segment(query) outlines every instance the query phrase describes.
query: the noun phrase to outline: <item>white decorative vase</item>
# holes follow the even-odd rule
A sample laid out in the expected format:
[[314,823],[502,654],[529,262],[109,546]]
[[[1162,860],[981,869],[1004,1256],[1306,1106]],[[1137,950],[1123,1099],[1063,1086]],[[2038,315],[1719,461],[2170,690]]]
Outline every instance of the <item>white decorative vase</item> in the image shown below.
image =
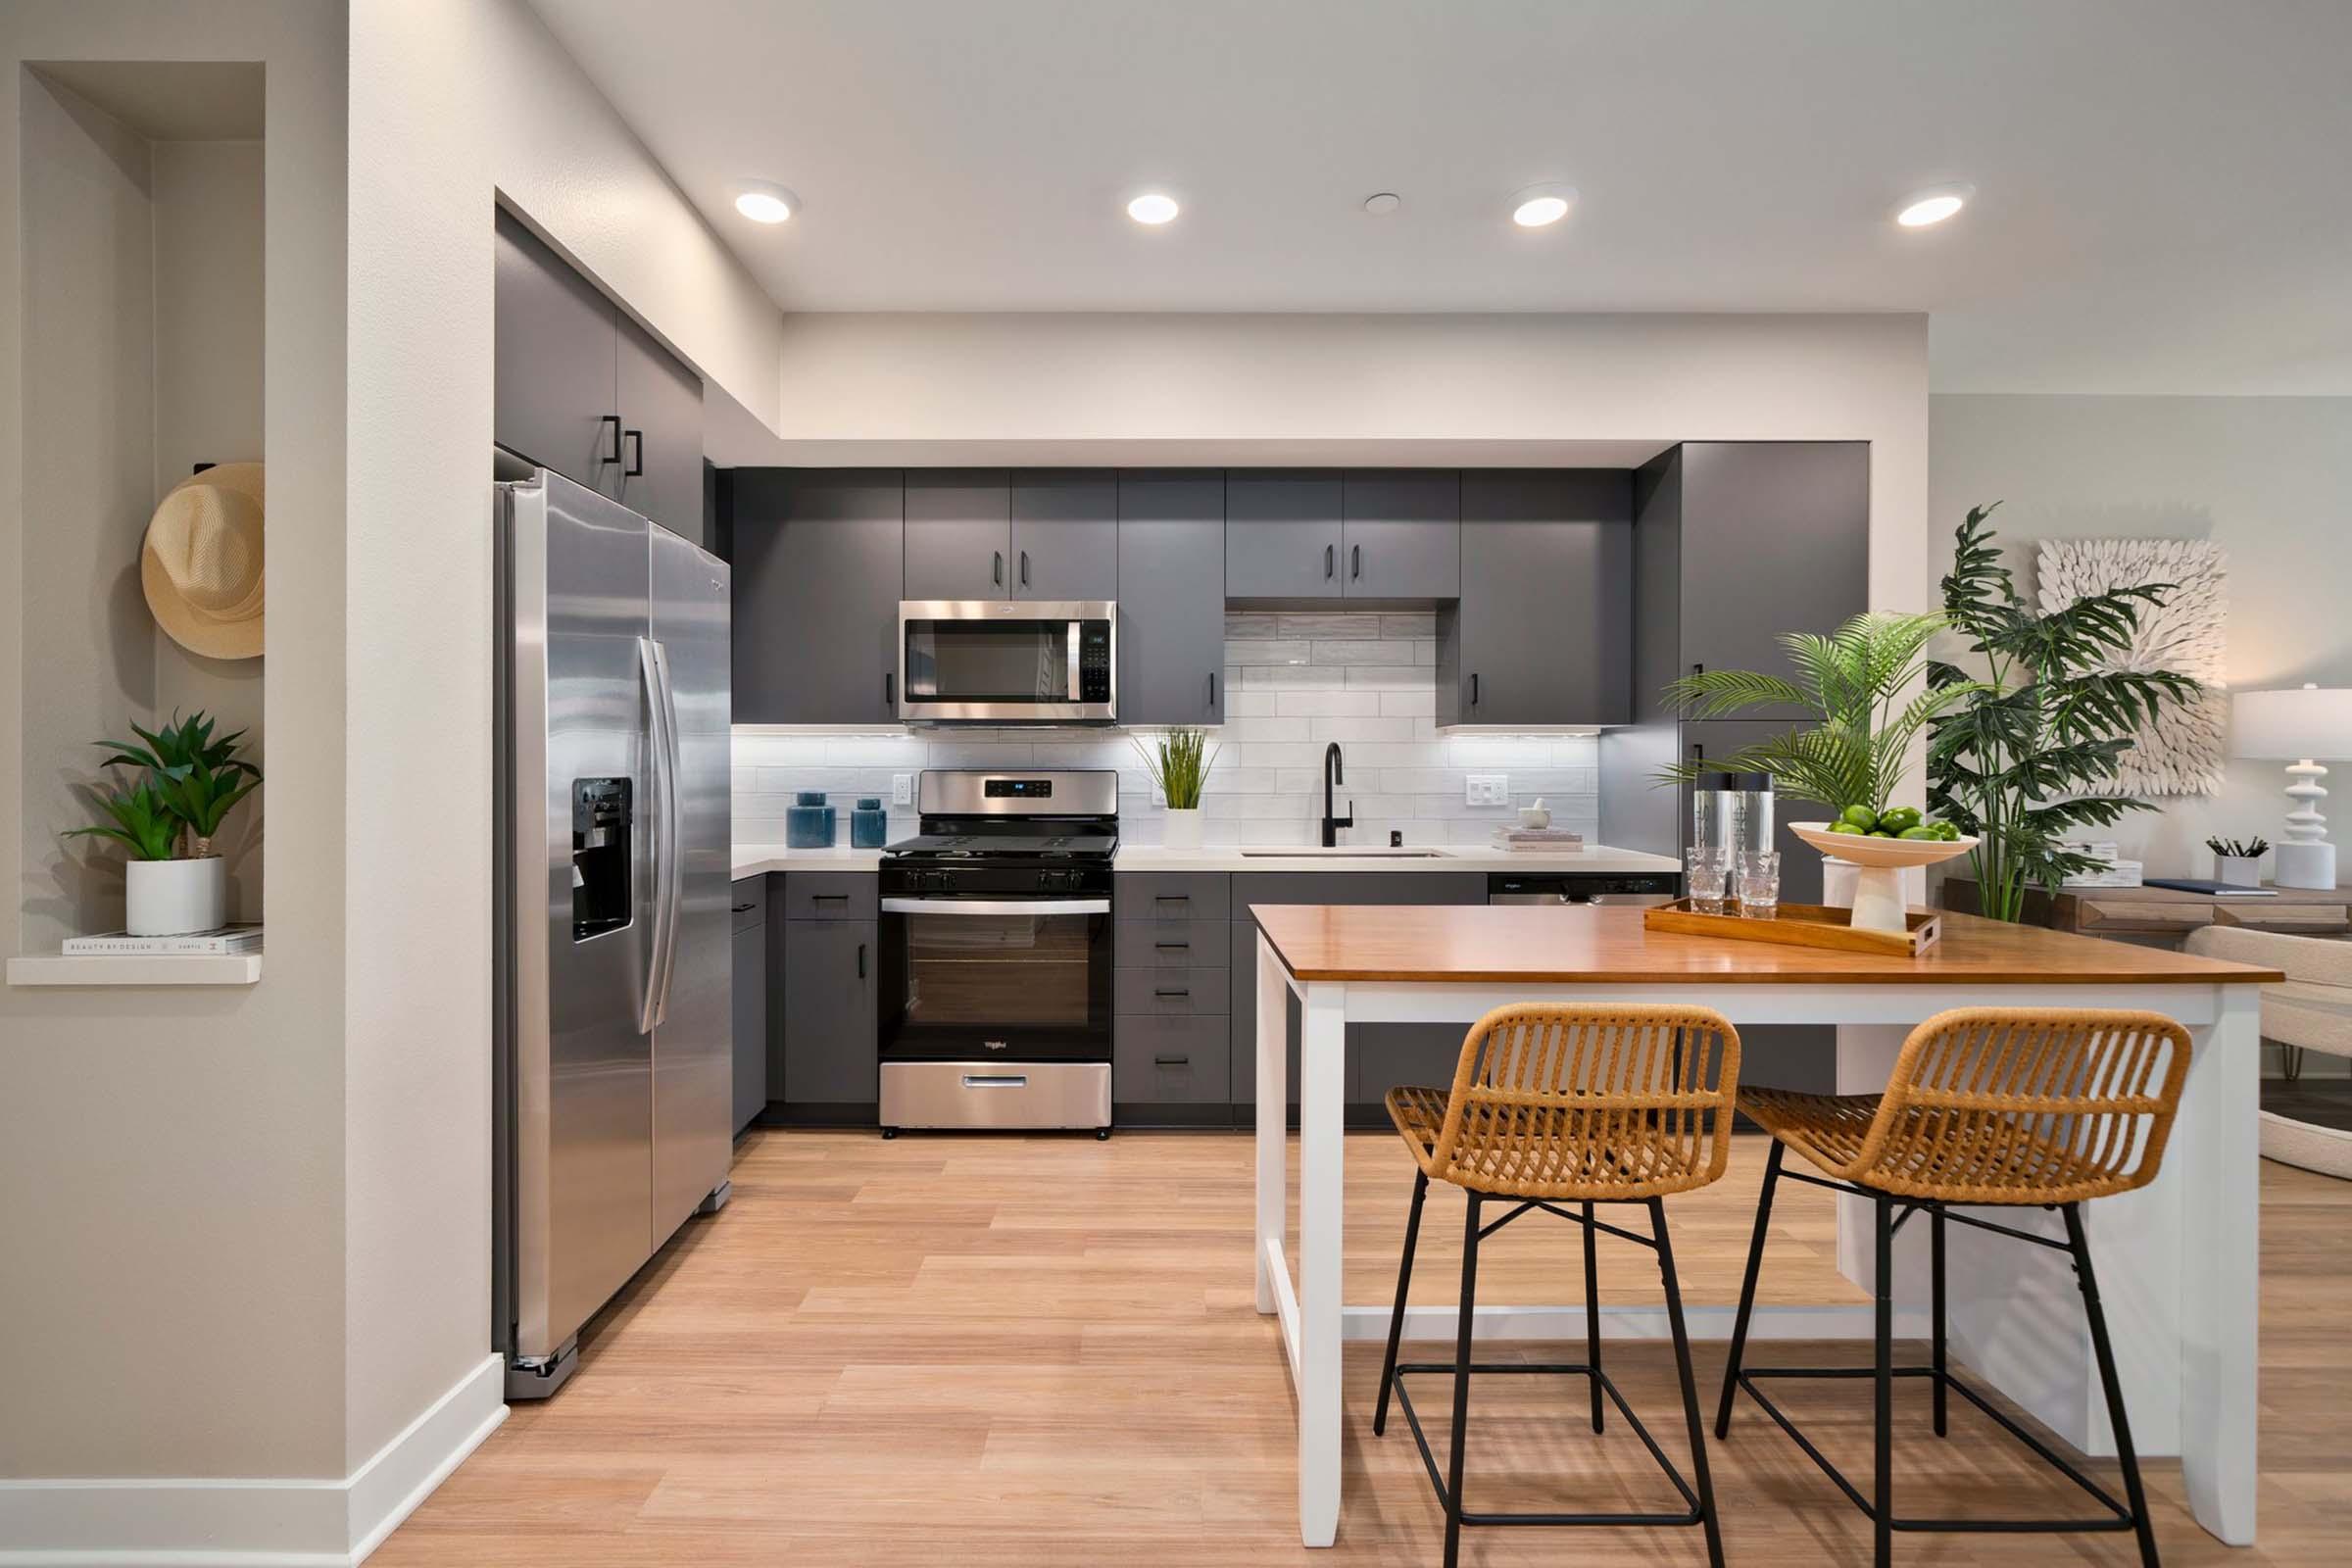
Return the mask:
[[135,936],[172,935],[213,930],[225,924],[225,861],[218,856],[184,859],[126,861],[126,933]]
[[1978,840],[1966,837],[1955,841],[1886,839],[1830,832],[1827,822],[1789,823],[1791,832],[1824,855],[1825,906],[1851,908],[1850,923],[1854,928],[1899,934],[1907,931],[1907,909],[1912,904],[1925,902],[1925,867],[1974,849]]
[[2242,857],[2219,856],[2216,859],[2216,879],[2224,884],[2235,887],[2257,887],[2261,885],[2260,857]]
[[1199,808],[1171,808],[1165,814],[1164,846],[1171,849],[1200,849],[1203,841],[1202,811]]

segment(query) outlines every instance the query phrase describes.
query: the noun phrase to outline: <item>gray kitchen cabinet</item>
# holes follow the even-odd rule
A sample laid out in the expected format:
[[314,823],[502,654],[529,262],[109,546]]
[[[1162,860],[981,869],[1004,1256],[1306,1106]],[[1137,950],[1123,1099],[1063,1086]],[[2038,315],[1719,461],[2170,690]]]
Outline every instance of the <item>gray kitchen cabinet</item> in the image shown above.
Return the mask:
[[1225,488],[1225,595],[1232,600],[1283,600],[1340,598],[1345,592],[1342,559],[1342,477],[1337,470],[1266,470],[1229,471]]
[[1200,964],[1225,965],[1228,940],[1226,919],[1221,909],[1214,919],[1177,920],[1117,919],[1114,929],[1114,963],[1121,968],[1182,969]]
[[1471,470],[1460,478],[1460,596],[1438,610],[1437,721],[1442,725],[1623,724],[1630,718],[1634,629],[1632,476],[1621,470]]
[[789,920],[785,946],[785,988],[791,1004],[783,1025],[784,1096],[798,1119],[871,1119],[878,1102],[878,927],[872,920]]
[[618,319],[617,408],[622,423],[619,501],[705,549],[710,547],[704,530],[703,429],[703,388],[700,379],[634,321],[623,317]]
[[1227,872],[1114,872],[1114,907],[1118,921],[1151,920],[1159,921],[1213,920],[1222,922],[1228,918],[1232,877]]
[[1116,1015],[1227,1015],[1230,1009],[1229,971],[1221,952],[1213,965],[1118,967],[1114,971],[1114,1003]]
[[[1863,442],[1691,442],[1681,446],[1680,557],[1680,668],[1745,669],[1787,674],[1791,666],[1777,638],[1788,630],[1827,633],[1864,608],[1869,600],[1869,447]],[[1759,709],[1755,717],[1797,716]]]
[[1226,1021],[1223,1017],[1152,1016],[1120,1018],[1113,1049],[1114,1118],[1122,1125],[1165,1125],[1223,1121],[1231,1112]]
[[502,207],[495,212],[494,440],[512,452],[611,497],[619,493],[620,423],[615,402],[619,337],[613,306],[603,294]]
[[768,1097],[768,1025],[767,936],[760,894],[764,878],[753,877],[733,883],[732,991],[733,1126],[738,1133],[764,1113]]
[[740,723],[867,724],[898,721],[896,621],[905,565],[904,489],[898,470],[745,468],[732,469],[731,504],[734,719]]
[[909,469],[905,476],[905,546],[904,598],[911,600],[1000,600],[1015,597],[1011,538],[1009,474],[1005,469]]
[[878,871],[792,871],[783,876],[780,900],[781,916],[792,920],[818,919],[876,920],[878,913]]
[[1225,719],[1223,605],[1226,595],[1226,478],[1220,471],[1123,471],[1117,478],[1117,707],[1121,723],[1152,725],[1217,725]]
[[1342,500],[1343,590],[1346,598],[1375,600],[1446,600],[1460,594],[1460,514],[1459,475],[1451,470],[1351,470],[1344,474]]
[[1120,587],[1119,484],[1112,470],[1043,469],[1014,471],[1010,488],[1011,598],[1048,601],[1107,601],[1118,597]]

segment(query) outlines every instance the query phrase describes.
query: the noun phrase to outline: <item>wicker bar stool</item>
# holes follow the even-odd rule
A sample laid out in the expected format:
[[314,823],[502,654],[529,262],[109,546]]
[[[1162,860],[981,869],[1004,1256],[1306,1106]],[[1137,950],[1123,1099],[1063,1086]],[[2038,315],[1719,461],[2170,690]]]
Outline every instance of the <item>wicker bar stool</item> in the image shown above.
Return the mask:
[[[2176,1112],[2190,1053],[2186,1030],[2159,1014],[2128,1010],[1962,1008],[1930,1017],[1907,1036],[1885,1095],[1833,1097],[1749,1088],[1739,1093],[1739,1107],[1773,1135],[1715,1428],[1727,1437],[1736,1390],[1743,1390],[1874,1523],[1875,1562],[1886,1568],[1893,1532],[2022,1532],[2134,1531],[2143,1568],[2157,1568],[2158,1556],[2080,1208],[2082,1201],[2137,1189],[2155,1178]],[[1949,1371],[1946,1352],[1945,1242],[1947,1220],[2071,1253],[2128,1494],[2120,1501]],[[1874,1201],[1877,1356],[1873,1368],[1745,1368],[1742,1359],[1775,1188],[1783,1176]],[[1938,1438],[1947,1434],[1947,1391],[1956,1392],[2094,1498],[2108,1512],[2088,1519],[1901,1518],[1893,1513],[1889,1432],[1892,1380],[1898,1376],[1933,1379],[1933,1427]],[[1871,1378],[1875,1385],[1874,1478],[1868,1496],[1838,1472],[1756,1385],[1766,1378]],[[1925,1211],[1931,1220],[1932,1360],[1928,1366],[1892,1366],[1891,1238],[1913,1214]],[[2064,1218],[2064,1242],[1956,1211],[1952,1205],[2055,1207]],[[1783,1155],[1791,1149],[1825,1174],[1783,1171]]]
[[[1722,1548],[1684,1315],[1662,1199],[1717,1181],[1727,1164],[1740,1053],[1739,1035],[1724,1017],[1708,1009],[1682,1006],[1516,1004],[1492,1010],[1467,1032],[1450,1091],[1417,1087],[1392,1088],[1385,1103],[1418,1165],[1373,1429],[1382,1435],[1392,1390],[1405,1415],[1446,1517],[1445,1564],[1455,1568],[1463,1525],[1700,1525],[1712,1568],[1722,1568]],[[1571,1374],[1589,1379],[1592,1430],[1603,1431],[1606,1394],[1689,1505],[1685,1512],[1469,1514],[1463,1504],[1464,1439],[1471,1373]],[[1483,1239],[1536,1208],[1582,1226],[1588,1336],[1587,1362],[1578,1364],[1474,1364],[1471,1358],[1478,1250]],[[1600,1231],[1650,1248],[1657,1253],[1677,1360],[1694,1476],[1685,1480],[1602,1369],[1594,1243]],[[1455,1353],[1451,1363],[1397,1364],[1406,1297],[1426,1193],[1432,1178],[1464,1188],[1467,1203]],[[1423,1373],[1452,1375],[1453,1395],[1449,1458],[1443,1477],[1401,1379]],[[1648,1237],[1596,1218],[1596,1203],[1643,1203],[1648,1209]],[[1482,1225],[1483,1204],[1499,1199],[1516,1206]]]

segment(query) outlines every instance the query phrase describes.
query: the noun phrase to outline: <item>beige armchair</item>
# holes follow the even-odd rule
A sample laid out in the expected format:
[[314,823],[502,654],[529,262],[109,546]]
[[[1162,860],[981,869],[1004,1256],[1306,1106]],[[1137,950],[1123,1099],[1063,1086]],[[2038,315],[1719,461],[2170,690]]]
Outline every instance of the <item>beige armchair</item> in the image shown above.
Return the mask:
[[[2285,972],[2287,980],[2264,988],[2261,1008],[2263,1038],[2279,1043],[2287,1052],[2288,1077],[2298,1077],[2301,1053],[2307,1050],[2352,1059],[2352,942],[2291,935],[2234,927],[2211,926],[2195,930],[2185,942],[2186,951],[2220,958],[2257,963]],[[2260,1143],[2265,1157],[2343,1179],[2352,1179],[2352,1129],[2323,1126],[2264,1110]]]

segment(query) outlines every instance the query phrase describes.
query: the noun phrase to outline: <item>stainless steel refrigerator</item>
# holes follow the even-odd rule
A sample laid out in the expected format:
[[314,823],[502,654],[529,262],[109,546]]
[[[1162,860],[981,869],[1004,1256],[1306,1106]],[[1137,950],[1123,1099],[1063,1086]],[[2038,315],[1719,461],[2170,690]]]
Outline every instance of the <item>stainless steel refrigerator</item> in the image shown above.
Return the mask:
[[508,1397],[546,1397],[570,1375],[578,1331],[691,1215],[724,1202],[731,1151],[730,727],[729,566],[625,507],[543,468],[523,471],[503,456],[495,507],[502,628],[498,689],[498,1000],[494,1333],[508,1359]]

